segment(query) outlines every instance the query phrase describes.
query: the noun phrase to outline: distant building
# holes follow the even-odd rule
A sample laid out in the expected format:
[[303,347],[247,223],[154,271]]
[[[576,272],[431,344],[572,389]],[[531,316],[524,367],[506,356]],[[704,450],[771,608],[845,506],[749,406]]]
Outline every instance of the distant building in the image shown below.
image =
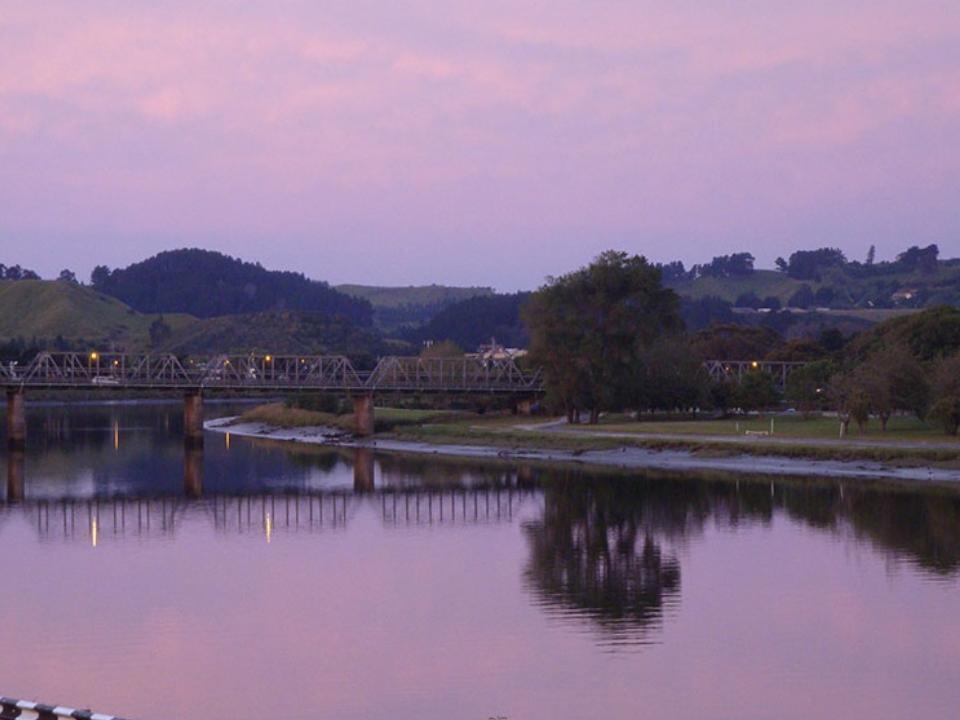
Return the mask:
[[476,353],[468,354],[468,357],[478,358],[484,360],[500,360],[517,359],[526,355],[528,350],[519,348],[508,348],[496,342],[495,338],[492,338],[489,344],[480,345]]
[[902,288],[891,295],[891,300],[896,303],[900,303],[910,301],[914,299],[919,291],[918,288],[914,288]]

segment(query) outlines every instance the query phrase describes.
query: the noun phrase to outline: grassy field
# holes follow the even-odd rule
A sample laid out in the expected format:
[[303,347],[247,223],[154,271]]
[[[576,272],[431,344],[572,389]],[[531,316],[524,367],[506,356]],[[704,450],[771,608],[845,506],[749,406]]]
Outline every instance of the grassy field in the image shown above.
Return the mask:
[[[745,435],[747,431],[756,432],[770,431],[772,418],[775,437],[806,439],[839,439],[839,421],[834,417],[813,417],[806,419],[799,415],[777,415],[717,420],[661,421],[633,421],[621,416],[604,417],[595,429],[614,432],[625,432],[641,434],[668,434],[730,436]],[[960,450],[960,440],[946,436],[938,425],[923,423],[913,416],[897,416],[890,419],[887,432],[882,432],[879,421],[871,419],[862,435],[852,422],[847,440],[934,442],[940,444],[955,442]],[[572,431],[590,429],[588,425],[568,427]]]

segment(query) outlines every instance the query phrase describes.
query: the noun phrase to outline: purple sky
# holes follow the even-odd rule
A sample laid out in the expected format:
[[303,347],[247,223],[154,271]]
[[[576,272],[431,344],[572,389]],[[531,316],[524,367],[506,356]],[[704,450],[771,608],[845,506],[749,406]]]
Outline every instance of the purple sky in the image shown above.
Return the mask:
[[608,246],[642,253],[655,260],[702,261],[721,253],[750,249],[763,267],[792,249],[834,245],[861,259],[872,242],[883,259],[912,244],[938,243],[945,255],[960,255],[960,4],[955,0],[735,0],[724,2],[449,0],[275,0],[245,3],[238,0],[5,0],[0,7],[0,262],[18,262],[50,276],[67,266],[86,276],[94,264],[124,265],[169,247],[208,247],[335,282],[484,284],[506,289],[536,286],[544,276],[574,269]]

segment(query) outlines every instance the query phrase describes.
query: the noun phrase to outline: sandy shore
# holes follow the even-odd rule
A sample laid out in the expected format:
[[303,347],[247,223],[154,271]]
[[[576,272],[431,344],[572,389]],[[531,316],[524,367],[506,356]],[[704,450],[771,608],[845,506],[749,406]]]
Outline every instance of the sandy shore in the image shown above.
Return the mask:
[[709,457],[682,450],[652,450],[634,447],[576,452],[550,449],[508,449],[491,446],[412,442],[389,439],[358,440],[332,428],[278,428],[256,423],[237,423],[235,416],[207,421],[204,429],[223,433],[288,442],[329,445],[333,447],[364,447],[386,452],[445,455],[462,457],[571,463],[628,469],[651,469],[689,471],[718,471],[770,475],[806,476],[953,483],[960,483],[960,471],[928,467],[898,467],[872,461],[828,461],[757,455],[742,455],[726,457]]

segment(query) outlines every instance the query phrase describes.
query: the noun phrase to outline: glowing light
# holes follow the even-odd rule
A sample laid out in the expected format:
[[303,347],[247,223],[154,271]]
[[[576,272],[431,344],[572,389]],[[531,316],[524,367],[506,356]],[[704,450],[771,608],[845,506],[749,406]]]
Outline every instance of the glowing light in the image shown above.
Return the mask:
[[119,449],[119,425],[118,421],[114,421],[113,431],[114,449],[117,450]]
[[96,352],[91,352],[89,358],[90,356],[90,360],[94,361],[98,360],[99,356],[100,355]]
[[98,522],[97,518],[93,518],[91,522],[91,543],[92,547],[96,548],[98,543]]
[[119,361],[118,360],[114,360],[113,362],[113,366],[116,367],[120,366],[119,365]]
[[760,367],[758,361],[752,361],[751,366],[754,368]]
[[230,433],[228,432],[226,433],[225,434],[225,445],[226,449],[230,450]]
[[265,357],[265,361],[269,364],[272,360],[272,356],[270,355],[266,355]]
[[266,541],[268,544],[271,542],[272,532],[272,518],[270,514],[271,513],[267,513],[265,519],[265,531]]

